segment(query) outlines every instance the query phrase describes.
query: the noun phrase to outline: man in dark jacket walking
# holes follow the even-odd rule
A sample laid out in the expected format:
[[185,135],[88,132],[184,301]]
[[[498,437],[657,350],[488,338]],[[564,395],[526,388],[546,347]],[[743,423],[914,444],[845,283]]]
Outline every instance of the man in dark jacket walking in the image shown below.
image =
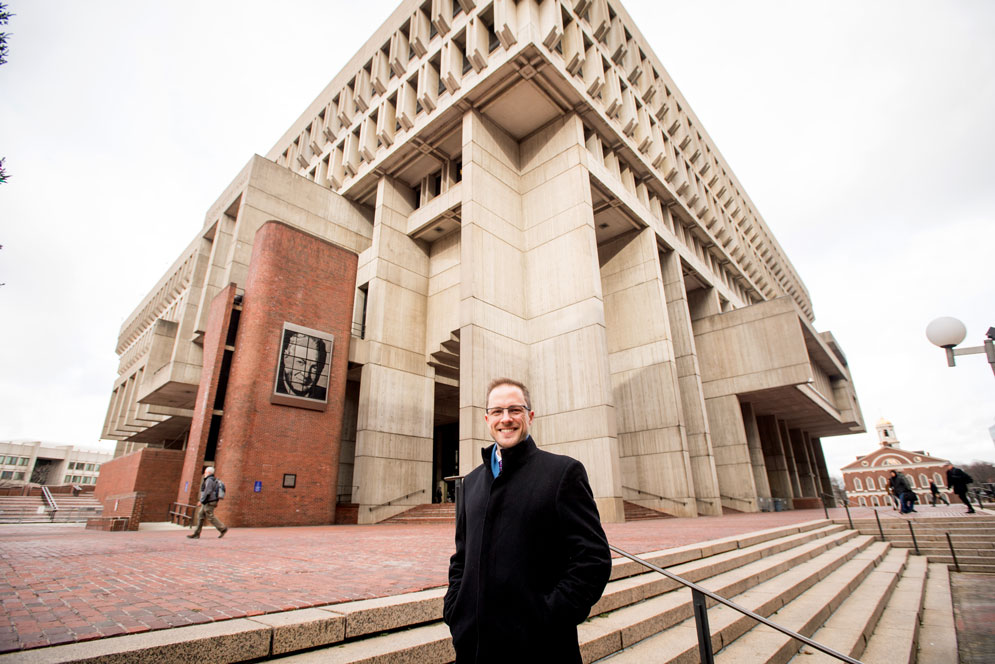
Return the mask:
[[215,468],[207,467],[204,472],[204,477],[201,484],[199,501],[194,532],[186,537],[193,539],[199,538],[205,519],[210,521],[219,532],[218,538],[224,537],[228,529],[215,515],[214,511],[219,501],[219,482],[214,476]]
[[465,477],[455,536],[456,550],[450,561],[449,585],[444,604],[444,617],[452,633],[457,663],[511,662],[515,664],[581,662],[577,630],[603,592],[611,572],[610,552],[584,466],[575,459],[539,450],[528,431],[534,417],[527,388],[518,381],[503,378],[492,381],[487,394],[485,418],[495,444],[482,451],[483,463]]
[[904,475],[894,470],[890,471],[889,485],[893,493],[901,502],[900,513],[904,514],[906,513],[915,512],[914,507],[914,498],[909,481]]
[[962,501],[967,507],[967,513],[975,513],[975,510],[969,501],[967,491],[968,486],[974,479],[961,469],[948,464],[946,468],[946,476],[947,484],[952,490]]

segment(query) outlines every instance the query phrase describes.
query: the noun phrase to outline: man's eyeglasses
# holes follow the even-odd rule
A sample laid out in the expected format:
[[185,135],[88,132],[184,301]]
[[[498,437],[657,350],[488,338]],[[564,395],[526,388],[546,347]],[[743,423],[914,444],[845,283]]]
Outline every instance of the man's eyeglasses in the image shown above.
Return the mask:
[[501,417],[505,411],[507,412],[510,417],[516,418],[525,415],[529,410],[527,406],[523,405],[513,405],[505,408],[497,407],[485,409],[485,413],[489,416],[494,417]]

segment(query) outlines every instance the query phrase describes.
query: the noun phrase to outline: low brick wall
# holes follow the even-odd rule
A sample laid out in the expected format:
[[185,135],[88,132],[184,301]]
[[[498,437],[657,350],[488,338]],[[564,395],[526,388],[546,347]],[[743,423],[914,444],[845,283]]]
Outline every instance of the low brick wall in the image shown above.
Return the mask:
[[113,531],[125,531],[129,523],[128,517],[97,517],[88,519],[86,523],[85,529],[90,530]]
[[131,492],[123,494],[109,496],[104,499],[104,507],[102,519],[111,519],[115,518],[123,520],[126,524],[124,530],[137,531],[144,511],[145,501],[145,494],[141,492]]

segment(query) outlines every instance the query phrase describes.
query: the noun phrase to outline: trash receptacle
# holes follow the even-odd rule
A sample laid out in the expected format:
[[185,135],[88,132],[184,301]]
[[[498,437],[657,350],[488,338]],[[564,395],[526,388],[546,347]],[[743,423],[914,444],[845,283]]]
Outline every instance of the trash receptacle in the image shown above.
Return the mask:
[[784,500],[779,498],[774,498],[773,501],[774,511],[779,512],[784,511],[785,505]]

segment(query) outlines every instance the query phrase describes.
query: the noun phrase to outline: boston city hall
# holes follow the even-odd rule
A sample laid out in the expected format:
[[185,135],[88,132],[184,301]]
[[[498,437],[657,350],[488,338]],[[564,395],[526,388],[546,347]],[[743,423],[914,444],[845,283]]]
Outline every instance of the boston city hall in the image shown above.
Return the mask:
[[117,347],[121,362],[101,437],[118,441],[115,460],[104,466],[102,495],[146,495],[143,520],[164,521],[171,506],[195,504],[203,466],[214,465],[229,491],[218,512],[228,524],[256,526],[378,522],[419,505],[452,499],[453,480],[480,463],[479,448],[491,443],[483,416],[487,383],[500,375],[527,383],[536,415],[532,432],[540,447],[584,462],[603,521],[623,521],[627,502],[681,517],[818,505],[820,493],[831,493],[822,444],[827,437],[865,431],[845,355],[832,334],[816,330],[811,300],[796,270],[643,35],[618,0],[405,0],[266,154],[252,157],[210,209],[185,250],[122,325]]

